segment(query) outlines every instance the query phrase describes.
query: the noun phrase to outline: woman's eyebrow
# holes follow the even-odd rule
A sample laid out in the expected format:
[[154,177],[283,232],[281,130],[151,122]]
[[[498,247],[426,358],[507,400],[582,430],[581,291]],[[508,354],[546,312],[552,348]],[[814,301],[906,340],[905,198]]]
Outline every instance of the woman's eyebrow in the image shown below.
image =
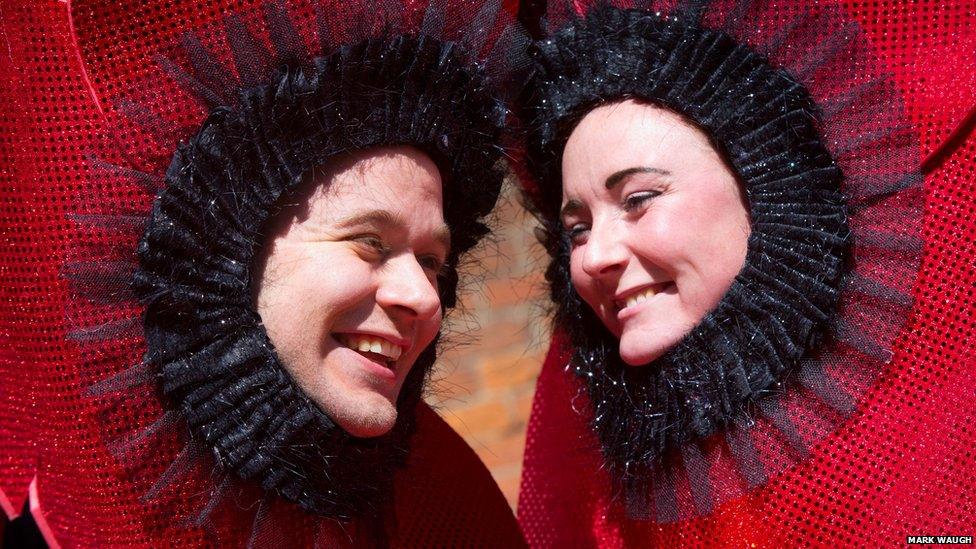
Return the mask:
[[[631,175],[643,173],[651,173],[664,176],[670,176],[673,174],[668,170],[647,166],[641,166],[624,169],[616,172],[607,177],[605,181],[605,189],[610,190],[625,180]],[[583,208],[583,204],[579,201],[574,199],[569,199],[560,211],[560,218],[563,218],[576,212]]]
[[561,219],[573,214],[583,208],[583,204],[578,200],[574,199],[569,199],[566,203],[561,209],[560,214]]
[[650,173],[666,176],[672,175],[670,171],[658,168],[646,166],[641,166],[639,167],[633,167],[618,171],[610,175],[605,181],[605,187],[608,191],[613,188],[633,174]]
[[[386,229],[405,229],[409,222],[403,218],[387,210],[372,210],[351,215],[336,222],[336,227],[343,229],[348,229],[353,227],[370,226]],[[432,237],[448,251],[451,249],[451,231],[447,225],[441,225],[434,230]]]

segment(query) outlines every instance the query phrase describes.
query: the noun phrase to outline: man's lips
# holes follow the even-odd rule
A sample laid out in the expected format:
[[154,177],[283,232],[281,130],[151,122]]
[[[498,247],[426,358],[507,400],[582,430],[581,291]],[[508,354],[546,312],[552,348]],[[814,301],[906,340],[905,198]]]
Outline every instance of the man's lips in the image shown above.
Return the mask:
[[341,344],[354,350],[366,353],[370,353],[380,355],[387,359],[395,361],[400,357],[405,349],[405,345],[401,345],[382,336],[354,333],[336,333],[336,338]]
[[[386,374],[396,374],[398,360],[407,349],[407,345],[401,344],[402,340],[394,341],[387,337],[373,334],[357,333],[333,333],[334,339],[342,346],[360,355],[371,363],[384,370]],[[379,375],[385,373],[378,371]]]

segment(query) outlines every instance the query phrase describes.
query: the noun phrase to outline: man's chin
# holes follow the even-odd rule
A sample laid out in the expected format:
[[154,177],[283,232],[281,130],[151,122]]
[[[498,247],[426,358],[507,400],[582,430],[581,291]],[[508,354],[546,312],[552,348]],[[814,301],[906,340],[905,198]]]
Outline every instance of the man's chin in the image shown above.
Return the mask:
[[376,395],[367,403],[354,405],[355,409],[346,411],[336,416],[343,416],[338,419],[329,414],[340,427],[352,436],[359,438],[372,438],[385,435],[393,429],[397,419],[397,410],[394,404],[380,395]]

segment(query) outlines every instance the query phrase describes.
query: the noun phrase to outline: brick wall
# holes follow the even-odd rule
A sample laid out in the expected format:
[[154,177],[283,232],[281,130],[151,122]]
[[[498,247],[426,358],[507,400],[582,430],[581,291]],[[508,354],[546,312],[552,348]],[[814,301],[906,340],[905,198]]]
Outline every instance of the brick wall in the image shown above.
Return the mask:
[[520,206],[515,189],[509,186],[504,190],[495,214],[493,239],[474,254],[473,275],[467,279],[461,298],[462,307],[448,318],[448,331],[451,335],[434,375],[434,389],[427,399],[473,448],[487,465],[513,508],[516,504],[527,421],[536,380],[548,345],[550,322],[544,311],[545,306],[543,276],[546,255],[533,236],[534,219]]

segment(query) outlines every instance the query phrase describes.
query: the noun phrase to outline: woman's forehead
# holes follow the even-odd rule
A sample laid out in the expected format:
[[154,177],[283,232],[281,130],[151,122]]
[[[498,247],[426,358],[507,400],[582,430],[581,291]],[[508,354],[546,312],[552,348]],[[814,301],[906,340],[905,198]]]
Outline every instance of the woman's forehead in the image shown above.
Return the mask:
[[563,186],[564,200],[585,189],[597,191],[613,186],[606,184],[618,173],[632,171],[659,176],[692,172],[720,158],[703,132],[674,112],[654,105],[628,100],[600,106],[590,111],[578,124],[567,141],[562,158]]
[[[691,146],[698,150],[711,148],[707,136],[700,130],[677,113],[655,105],[629,100],[602,105],[595,108],[585,115],[568,138],[564,151],[564,160],[569,156],[587,154],[592,157],[612,159],[617,156],[625,156],[631,154],[653,154],[657,151],[664,151],[681,146]],[[598,146],[605,146],[607,150],[599,150]]]

